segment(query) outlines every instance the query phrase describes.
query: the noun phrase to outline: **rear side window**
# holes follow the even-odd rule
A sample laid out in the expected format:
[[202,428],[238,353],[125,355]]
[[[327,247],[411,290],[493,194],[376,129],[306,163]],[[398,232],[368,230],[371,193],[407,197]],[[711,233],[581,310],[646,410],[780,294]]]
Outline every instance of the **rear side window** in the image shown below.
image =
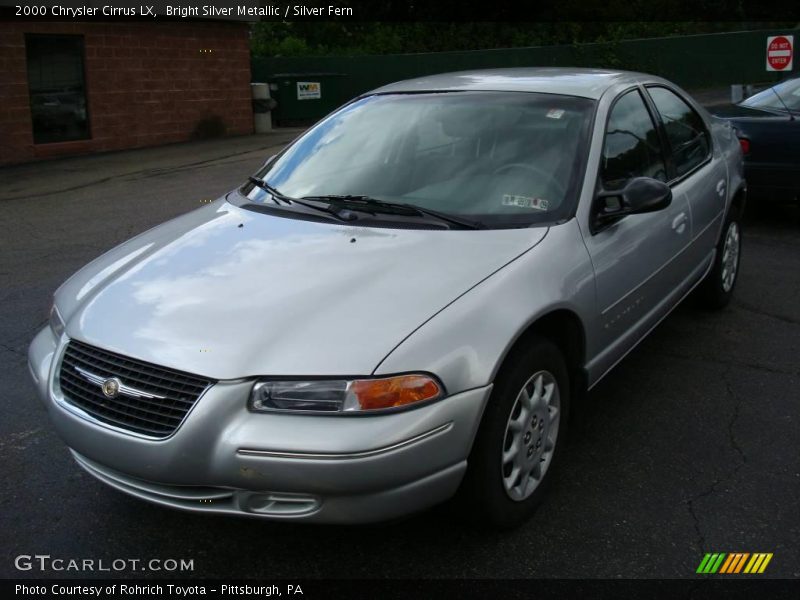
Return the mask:
[[612,108],[607,127],[604,145],[601,173],[604,188],[608,190],[619,189],[631,178],[644,176],[666,181],[666,169],[658,133],[650,114],[639,91],[633,89],[619,98]]
[[669,89],[658,87],[652,87],[647,89],[662,120],[671,150],[676,170],[678,176],[684,175],[705,161],[710,152],[709,134],[701,117],[682,99]]

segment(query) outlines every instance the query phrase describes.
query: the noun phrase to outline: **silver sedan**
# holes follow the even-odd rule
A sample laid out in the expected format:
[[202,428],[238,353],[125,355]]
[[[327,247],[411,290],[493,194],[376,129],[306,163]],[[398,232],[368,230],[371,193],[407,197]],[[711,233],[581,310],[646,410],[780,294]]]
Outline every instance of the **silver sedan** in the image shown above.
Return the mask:
[[55,427],[80,467],[114,488],[157,504],[199,512],[322,522],[365,522],[394,518],[452,499],[467,516],[501,527],[518,525],[534,511],[563,452],[571,408],[690,292],[709,307],[723,308],[733,293],[738,269],[745,187],[740,146],[728,125],[711,117],[682,90],[664,79],[636,73],[570,69],[513,69],[455,73],[399,82],[358,97],[308,130],[239,187],[210,204],[139,235],[85,266],[56,291],[49,325],[36,336],[29,350],[30,371]]

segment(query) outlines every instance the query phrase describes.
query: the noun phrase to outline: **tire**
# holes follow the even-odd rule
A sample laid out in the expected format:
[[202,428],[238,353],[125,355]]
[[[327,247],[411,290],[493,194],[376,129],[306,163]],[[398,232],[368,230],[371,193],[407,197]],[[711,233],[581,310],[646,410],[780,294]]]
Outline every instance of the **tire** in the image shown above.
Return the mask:
[[[561,454],[568,423],[571,390],[566,363],[560,350],[549,340],[536,336],[525,347],[509,356],[497,376],[468,461],[468,468],[456,499],[462,515],[476,524],[502,529],[518,526],[530,517],[543,498]],[[524,388],[528,394],[528,405],[522,392]],[[538,466],[539,478],[534,477]],[[548,422],[541,421],[546,414]],[[519,424],[512,426],[512,420]]]
[[735,209],[731,208],[724,224],[721,236],[716,248],[716,252],[712,268],[698,287],[697,298],[702,307],[713,310],[719,310],[728,305],[732,298],[740,269],[742,232],[741,219]]

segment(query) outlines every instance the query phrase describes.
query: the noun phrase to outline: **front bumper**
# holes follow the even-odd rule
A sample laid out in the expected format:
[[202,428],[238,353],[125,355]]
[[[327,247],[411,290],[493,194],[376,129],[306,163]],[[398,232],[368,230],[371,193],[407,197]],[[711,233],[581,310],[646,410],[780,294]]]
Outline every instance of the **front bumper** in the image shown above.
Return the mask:
[[367,416],[322,416],[248,412],[246,402],[252,380],[222,381],[210,388],[198,401],[177,431],[165,440],[149,440],[120,432],[87,420],[63,405],[54,375],[67,339],[56,340],[47,327],[36,336],[29,349],[29,366],[40,395],[60,436],[66,441],[79,465],[98,479],[122,491],[159,504],[192,511],[335,523],[382,521],[414,512],[444,501],[455,493],[466,468],[466,462],[491,386],[462,392],[421,408],[391,414]]

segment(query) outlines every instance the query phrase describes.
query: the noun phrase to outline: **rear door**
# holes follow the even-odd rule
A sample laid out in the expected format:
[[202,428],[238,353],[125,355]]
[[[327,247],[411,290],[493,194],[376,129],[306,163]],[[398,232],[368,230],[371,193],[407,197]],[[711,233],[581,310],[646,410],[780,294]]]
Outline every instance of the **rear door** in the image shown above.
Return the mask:
[[687,261],[696,266],[711,258],[711,253],[716,244],[726,204],[728,179],[726,167],[719,148],[714,148],[712,136],[706,123],[696,110],[677,91],[662,85],[648,85],[646,89],[666,138],[667,158],[669,169],[669,182],[674,195],[683,195],[688,202],[693,227],[691,244],[688,252]]

